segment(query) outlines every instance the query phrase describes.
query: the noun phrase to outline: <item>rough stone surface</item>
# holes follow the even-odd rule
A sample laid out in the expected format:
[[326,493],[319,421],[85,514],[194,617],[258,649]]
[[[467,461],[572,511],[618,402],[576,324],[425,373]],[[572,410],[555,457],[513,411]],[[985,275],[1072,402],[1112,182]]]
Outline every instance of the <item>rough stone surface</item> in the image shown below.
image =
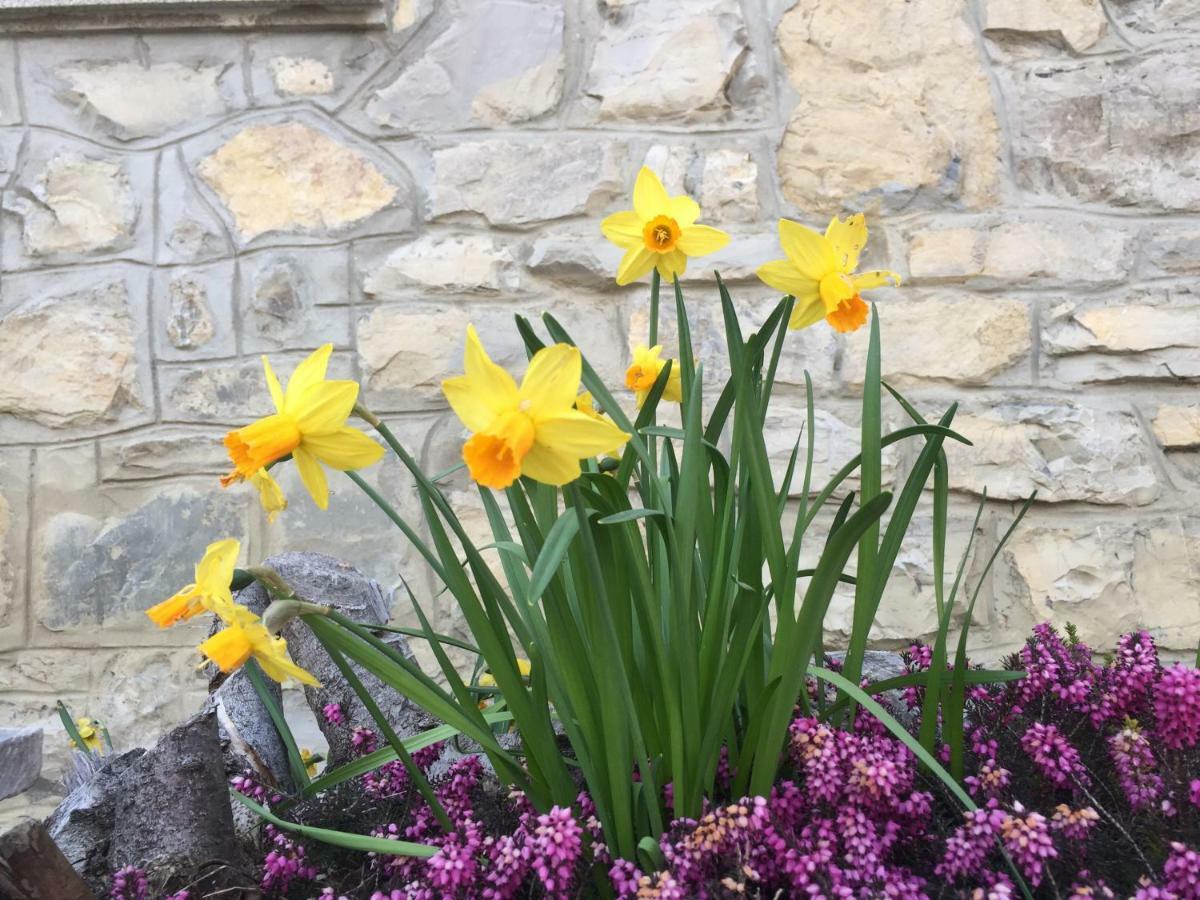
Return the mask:
[[274,125],[252,125],[242,130],[199,164],[197,171],[229,211],[242,238],[247,241],[267,232],[330,232],[358,222],[390,205],[398,193],[395,185],[364,155],[322,132],[298,122]]
[[444,238],[425,236],[409,244],[401,245],[390,252],[380,266],[368,274],[364,281],[363,290],[367,296],[378,299],[390,299],[403,296],[410,291],[493,292],[516,289],[519,281],[511,252],[490,237],[474,236]]
[[1072,51],[1081,52],[1094,46],[1108,30],[1108,23],[1101,0],[995,0],[988,0],[985,7],[985,34],[994,40],[1003,41],[1011,37],[1043,37],[1059,43]]
[[50,837],[42,824],[33,819],[26,819],[0,836],[0,892],[17,900],[94,900],[91,891]]
[[293,57],[279,56],[271,59],[268,66],[276,90],[281,94],[295,96],[314,96],[332,93],[334,86],[333,74],[321,60],[304,57]]
[[1190,449],[1200,447],[1200,403],[1189,405],[1166,405],[1159,407],[1152,424],[1154,433],[1163,447],[1167,449]]
[[6,799],[24,791],[35,783],[41,774],[43,733],[40,728],[28,727],[24,728],[0,728],[0,800]]

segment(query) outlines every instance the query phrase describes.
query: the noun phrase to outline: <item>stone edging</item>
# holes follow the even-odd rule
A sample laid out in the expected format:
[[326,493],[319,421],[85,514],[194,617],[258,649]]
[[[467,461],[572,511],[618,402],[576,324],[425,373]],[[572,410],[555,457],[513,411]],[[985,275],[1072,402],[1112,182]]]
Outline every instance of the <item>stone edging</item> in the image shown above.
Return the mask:
[[0,34],[25,34],[105,31],[126,29],[153,30],[205,28],[210,29],[242,29],[280,27],[327,28],[332,27],[379,29],[385,26],[385,12],[382,0],[236,0],[52,0],[0,0]]

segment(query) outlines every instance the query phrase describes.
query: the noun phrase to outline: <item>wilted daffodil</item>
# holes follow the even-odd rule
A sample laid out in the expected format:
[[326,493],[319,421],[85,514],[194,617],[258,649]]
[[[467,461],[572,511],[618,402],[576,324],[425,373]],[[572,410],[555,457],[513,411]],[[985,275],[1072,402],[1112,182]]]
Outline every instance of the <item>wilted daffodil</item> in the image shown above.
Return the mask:
[[643,167],[638,174],[633,196],[634,209],[613,214],[602,220],[601,229],[606,238],[626,251],[617,269],[617,284],[625,285],[637,280],[656,268],[663,279],[669,280],[685,272],[688,258],[711,254],[729,243],[729,235],[715,228],[694,224],[701,213],[698,203],[684,195],[670,197],[659,179],[650,169]]
[[894,272],[879,270],[856,274],[860,253],[867,240],[867,228],[862,214],[855,214],[844,221],[834,216],[824,235],[792,221],[779,220],[780,241],[787,259],[766,263],[758,269],[758,277],[769,286],[794,296],[796,302],[788,325],[793,329],[805,328],[824,318],[838,332],[852,332],[867,322],[869,308],[860,295],[860,291],[885,285],[889,282],[899,286],[900,278]]
[[661,359],[662,348],[660,344],[650,348],[640,345],[634,350],[632,362],[626,373],[626,387],[636,393],[636,401],[638,408],[642,406],[666,363],[670,361],[672,365],[661,398],[669,402],[682,402],[681,372],[677,361]]
[[237,558],[240,552],[240,543],[235,539],[226,539],[209,544],[201,561],[195,566],[195,582],[185,587],[174,595],[147,610],[148,617],[163,629],[207,611],[215,611],[219,603],[232,603],[230,586]]
[[465,374],[442,382],[446,399],[465,426],[474,433],[463,447],[463,458],[474,481],[494,489],[508,488],[521,474],[549,485],[564,485],[576,479],[581,473],[580,460],[609,452],[623,445],[630,437],[612,423],[592,418],[574,408],[580,384],[582,363],[579,349],[562,343],[541,349],[533,356],[519,388],[509,374],[488,357],[473,326],[469,326],[464,357]]
[[264,491],[263,468],[291,454],[304,484],[319,509],[328,507],[328,483],[321,464],[343,471],[363,468],[377,462],[383,454],[383,448],[363,433],[346,424],[357,400],[359,385],[352,381],[332,381],[325,378],[332,345],[326,344],[315,351],[296,368],[284,392],[267,359],[263,358],[267,383],[276,412],[240,429],[228,433],[224,442],[235,469],[221,480],[223,485],[254,478],[269,514],[281,510],[282,494],[273,482]]
[[225,627],[199,645],[200,652],[223,672],[228,673],[240,667],[253,657],[267,676],[281,683],[291,678],[308,685],[319,685],[316,678],[290,660],[285,639],[271,635],[258,616],[242,605],[230,602],[218,604],[214,610],[225,623]]
[[[87,717],[80,717],[75,719],[75,727],[88,752],[103,755],[103,744],[101,732],[101,726],[99,722]],[[71,739],[70,745],[77,749],[75,741]]]
[[265,467],[256,471],[249,479],[250,483],[258,490],[261,504],[267,515],[268,522],[273,523],[281,512],[287,508],[287,500],[280,486],[270,474]]

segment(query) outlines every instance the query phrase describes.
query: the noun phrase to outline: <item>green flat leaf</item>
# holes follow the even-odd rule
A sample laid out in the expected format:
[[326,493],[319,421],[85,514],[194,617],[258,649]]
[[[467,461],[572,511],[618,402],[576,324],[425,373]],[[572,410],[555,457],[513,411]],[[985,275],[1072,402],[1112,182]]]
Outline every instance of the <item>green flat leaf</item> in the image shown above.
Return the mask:
[[661,517],[665,515],[661,510],[642,508],[635,508],[626,510],[603,517],[597,520],[598,524],[603,525],[612,525],[639,519],[653,517]]

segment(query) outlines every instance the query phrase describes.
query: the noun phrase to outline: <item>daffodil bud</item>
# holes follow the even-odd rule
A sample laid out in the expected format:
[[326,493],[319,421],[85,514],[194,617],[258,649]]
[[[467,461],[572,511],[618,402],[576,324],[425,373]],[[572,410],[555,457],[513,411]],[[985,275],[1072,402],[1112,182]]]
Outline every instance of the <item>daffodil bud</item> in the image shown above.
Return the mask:
[[299,616],[307,614],[327,615],[330,607],[297,599],[276,599],[268,606],[262,617],[263,626],[272,634],[277,634],[291,621]]

